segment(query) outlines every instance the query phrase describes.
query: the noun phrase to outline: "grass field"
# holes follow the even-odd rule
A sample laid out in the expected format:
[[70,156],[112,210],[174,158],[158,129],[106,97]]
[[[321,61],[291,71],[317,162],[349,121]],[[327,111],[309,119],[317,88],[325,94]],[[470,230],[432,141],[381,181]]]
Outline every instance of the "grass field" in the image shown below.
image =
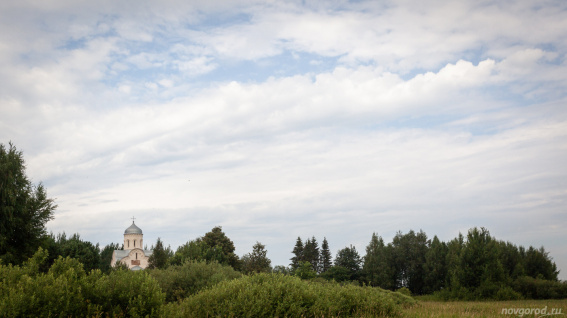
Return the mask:
[[[567,317],[567,299],[562,300],[532,300],[510,301],[460,301],[448,302],[421,300],[417,305],[403,310],[403,317],[413,318],[432,317],[498,317],[502,318],[509,317]],[[545,308],[547,316],[542,315]],[[539,315],[535,314],[539,311]]]

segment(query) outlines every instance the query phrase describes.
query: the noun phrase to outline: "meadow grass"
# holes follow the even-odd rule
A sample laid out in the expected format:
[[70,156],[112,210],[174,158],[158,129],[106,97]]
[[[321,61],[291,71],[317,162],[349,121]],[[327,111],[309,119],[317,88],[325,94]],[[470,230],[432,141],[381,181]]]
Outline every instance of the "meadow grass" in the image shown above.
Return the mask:
[[[415,306],[403,308],[402,317],[414,318],[437,317],[498,317],[502,318],[511,317],[567,317],[567,299],[561,300],[529,300],[507,301],[435,301],[424,298],[416,297],[421,300]],[[539,315],[535,314],[535,309],[543,309],[547,306],[547,316]],[[502,313],[503,309],[509,309],[516,310],[516,314],[512,314]],[[522,310],[526,311],[533,308],[534,313],[521,315]],[[561,310],[561,314],[549,315],[555,307],[557,312]]]

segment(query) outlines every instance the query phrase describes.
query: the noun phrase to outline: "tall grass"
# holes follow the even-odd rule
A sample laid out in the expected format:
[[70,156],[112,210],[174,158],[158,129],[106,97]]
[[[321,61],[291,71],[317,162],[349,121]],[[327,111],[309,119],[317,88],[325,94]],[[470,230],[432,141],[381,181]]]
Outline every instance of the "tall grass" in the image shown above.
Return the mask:
[[[531,300],[509,301],[451,301],[447,302],[443,301],[420,301],[417,305],[403,309],[402,316],[409,318],[416,318],[437,317],[441,318],[458,317],[492,317],[505,318],[520,317],[520,315],[502,313],[504,309],[512,308],[513,309],[532,309],[542,309],[547,307],[548,315],[553,308],[561,309],[562,315],[550,315],[545,317],[556,317],[558,318],[567,316],[567,299],[563,300]],[[534,314],[521,315],[522,318],[529,317],[539,317]]]

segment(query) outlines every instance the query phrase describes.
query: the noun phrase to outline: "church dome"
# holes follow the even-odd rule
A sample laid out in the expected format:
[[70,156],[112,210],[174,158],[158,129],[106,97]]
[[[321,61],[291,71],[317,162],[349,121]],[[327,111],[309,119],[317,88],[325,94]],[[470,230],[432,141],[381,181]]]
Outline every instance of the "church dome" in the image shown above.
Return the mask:
[[133,221],[132,225],[125,230],[124,234],[142,234],[142,230],[134,224],[134,222]]

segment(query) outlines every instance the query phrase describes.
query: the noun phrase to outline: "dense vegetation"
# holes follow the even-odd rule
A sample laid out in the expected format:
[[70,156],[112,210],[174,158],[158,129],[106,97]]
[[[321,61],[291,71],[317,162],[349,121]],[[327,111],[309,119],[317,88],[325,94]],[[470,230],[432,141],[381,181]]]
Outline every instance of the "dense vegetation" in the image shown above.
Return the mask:
[[[356,281],[360,283],[392,290],[406,288],[414,295],[435,293],[440,299],[461,299],[465,300],[484,299],[496,299],[501,300],[527,298],[539,299],[548,298],[567,298],[567,283],[559,281],[557,267],[543,247],[539,248],[517,246],[511,243],[497,240],[484,228],[472,228],[465,238],[462,234],[447,243],[441,241],[435,236],[431,241],[423,231],[418,232],[410,231],[405,234],[398,232],[391,243],[385,244],[382,238],[374,233],[366,249],[366,253],[362,258],[353,246],[346,247],[338,251],[334,261],[334,265],[325,270],[322,262],[325,249],[321,250],[317,257],[318,245],[314,237],[303,243],[299,237],[293,249],[294,257],[291,257],[290,272],[303,277],[313,277],[318,276],[339,281]],[[310,262],[308,267],[302,266],[303,262]]]
[[339,250],[333,260],[326,237],[320,247],[314,236],[304,241],[298,237],[293,248],[290,266],[272,266],[264,245],[257,241],[251,252],[240,257],[234,253],[235,245],[218,226],[203,236],[190,241],[173,251],[158,238],[149,261],[149,268],[141,272],[129,271],[123,267],[111,267],[112,252],[123,247],[113,243],[102,248],[82,239],[77,233],[68,238],[65,234],[46,234],[45,223],[52,218],[55,205],[41,185],[34,187],[26,176],[23,155],[12,145],[7,149],[0,143],[0,314],[10,317],[33,316],[195,316],[301,316],[306,317],[333,316],[399,316],[402,307],[415,304],[410,295],[432,294],[438,299],[491,300],[567,298],[567,282],[560,282],[556,265],[544,248],[528,248],[497,240],[484,228],[474,228],[446,243],[434,236],[432,240],[423,232],[398,233],[388,245],[378,234],[373,234],[363,257],[352,245]]
[[121,269],[104,274],[99,270],[85,271],[82,264],[78,260],[68,257],[58,257],[46,272],[41,271],[47,260],[48,252],[40,248],[35,255],[21,266],[5,265],[0,265],[0,313],[5,317],[43,317],[100,316],[104,315],[142,317],[147,315],[158,316],[165,300],[165,296],[157,282],[146,272],[137,272]]
[[348,284],[309,282],[296,277],[279,274],[256,274],[236,280],[227,280],[180,302],[168,305],[165,310],[165,315],[169,317],[208,317],[212,316],[233,317],[366,317],[399,316],[401,306],[414,304],[415,300],[402,294],[389,292],[379,288],[363,287]]

